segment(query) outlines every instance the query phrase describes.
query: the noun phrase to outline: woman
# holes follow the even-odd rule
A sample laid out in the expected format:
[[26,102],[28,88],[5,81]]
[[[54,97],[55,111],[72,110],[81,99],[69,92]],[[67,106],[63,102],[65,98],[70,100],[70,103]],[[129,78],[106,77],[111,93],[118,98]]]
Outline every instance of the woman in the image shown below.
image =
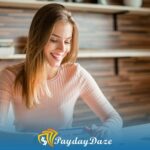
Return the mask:
[[74,61],[76,61],[78,46],[78,30],[75,22],[71,15],[71,13],[67,11],[65,7],[59,4],[48,4],[37,11],[32,21],[28,36],[26,54],[26,59],[24,63],[7,68],[2,71],[0,75],[0,122],[1,126],[5,126],[7,119],[9,104],[12,103],[15,116],[15,120],[14,124],[17,131],[40,131],[51,127],[57,129],[71,127],[73,119],[73,110],[78,97],[82,98],[84,102],[88,105],[103,122],[103,126],[97,126],[95,125],[91,128],[87,128],[87,131],[101,135],[108,133],[109,129],[115,130],[122,127],[122,121],[120,117],[104,96],[96,83],[89,73],[81,66]]

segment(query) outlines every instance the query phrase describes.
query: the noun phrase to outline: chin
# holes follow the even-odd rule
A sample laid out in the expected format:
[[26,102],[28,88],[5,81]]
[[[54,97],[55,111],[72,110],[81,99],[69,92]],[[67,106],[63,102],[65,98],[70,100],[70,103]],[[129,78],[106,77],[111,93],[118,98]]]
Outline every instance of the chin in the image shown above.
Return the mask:
[[50,64],[51,67],[60,67],[61,65],[61,63],[57,63],[59,64]]

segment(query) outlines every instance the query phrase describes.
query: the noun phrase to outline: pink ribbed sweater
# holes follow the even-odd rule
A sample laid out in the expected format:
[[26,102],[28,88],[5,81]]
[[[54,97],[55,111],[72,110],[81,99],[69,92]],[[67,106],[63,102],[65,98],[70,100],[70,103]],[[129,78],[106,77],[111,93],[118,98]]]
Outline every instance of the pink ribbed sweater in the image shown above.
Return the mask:
[[[120,116],[118,114],[110,104],[103,94],[93,78],[91,76],[83,67],[76,63],[74,64],[67,64],[62,66],[59,70],[56,76],[50,80],[47,80],[49,88],[53,96],[50,98],[45,95],[45,96],[40,97],[40,103],[35,107],[31,109],[27,109],[25,105],[22,101],[21,94],[17,93],[14,97],[13,87],[16,74],[9,69],[5,69],[1,72],[0,77],[0,124],[5,124],[8,112],[9,104],[12,103],[15,117],[14,124],[17,131],[36,131],[44,129],[51,127],[55,128],[64,128],[71,127],[73,119],[73,113],[75,104],[78,98],[81,97],[83,101],[87,104],[104,123],[105,126],[116,127],[121,127],[122,124]],[[13,70],[19,70],[18,66],[13,66]]]

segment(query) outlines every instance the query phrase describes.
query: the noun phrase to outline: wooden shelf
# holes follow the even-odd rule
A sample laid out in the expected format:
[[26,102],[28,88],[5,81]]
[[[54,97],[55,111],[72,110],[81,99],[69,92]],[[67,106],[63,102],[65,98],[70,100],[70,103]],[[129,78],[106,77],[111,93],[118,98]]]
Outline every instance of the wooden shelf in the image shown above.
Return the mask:
[[134,49],[116,49],[114,50],[85,50],[79,51],[79,57],[82,58],[111,58],[115,57],[113,58],[128,57],[150,57],[150,51],[148,50],[142,49],[138,50]]
[[[121,50],[117,49],[119,50],[80,50],[78,56],[78,58],[117,58],[134,57],[150,57],[150,51],[144,49],[136,50],[132,49],[128,50],[120,49]],[[5,59],[25,59],[25,54],[12,54],[10,55],[0,55],[0,59],[2,60]]]
[[9,59],[25,59],[26,55],[25,57],[25,54],[12,54],[10,55],[0,55],[0,59],[2,60]]
[[[84,11],[88,12],[105,13],[113,14],[120,13],[124,13],[124,12],[132,14],[150,15],[150,8],[137,8],[124,6],[112,5],[107,5],[95,4],[79,3],[63,2],[59,2],[59,3],[64,5],[65,6],[70,10],[75,11]],[[46,4],[50,3],[54,3],[55,2],[39,1],[27,1],[29,2],[23,1],[10,1],[0,0],[0,7],[3,8],[16,8],[33,9],[37,9],[41,7]]]

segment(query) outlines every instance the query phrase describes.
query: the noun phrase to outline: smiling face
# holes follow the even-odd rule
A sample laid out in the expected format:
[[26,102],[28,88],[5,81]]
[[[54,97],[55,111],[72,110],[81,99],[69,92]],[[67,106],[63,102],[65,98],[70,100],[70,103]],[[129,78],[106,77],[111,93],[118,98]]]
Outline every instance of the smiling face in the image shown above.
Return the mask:
[[67,54],[69,52],[70,52],[73,29],[72,25],[69,22],[59,21],[57,22],[56,22],[53,29],[49,39],[47,43],[44,48],[44,54],[47,60],[49,65],[52,67],[59,67],[61,64],[64,58]]

